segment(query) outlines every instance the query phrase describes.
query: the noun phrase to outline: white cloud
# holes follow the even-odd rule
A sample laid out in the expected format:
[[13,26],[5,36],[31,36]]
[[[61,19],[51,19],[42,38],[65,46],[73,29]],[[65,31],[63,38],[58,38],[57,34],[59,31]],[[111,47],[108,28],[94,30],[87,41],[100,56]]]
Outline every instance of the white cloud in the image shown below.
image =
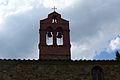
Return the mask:
[[71,6],[77,1],[73,0],[48,0],[50,1],[46,0],[43,0],[43,6],[47,8],[51,8],[55,6],[59,9],[63,9],[67,7]]
[[74,42],[72,45],[72,59],[79,59],[77,60],[82,59],[95,59],[96,56],[99,55],[99,51],[100,52],[105,49],[103,48],[106,48],[107,44],[105,43],[107,43],[105,39],[104,41],[105,37],[104,34],[102,32],[98,32],[97,34],[82,38],[79,42]]
[[110,45],[109,45],[112,50],[119,50],[120,48],[120,36],[116,37],[115,39],[111,40]]
[[85,44],[79,44],[81,45],[74,43],[73,42],[72,47],[71,51],[72,51],[71,57],[73,60],[86,59],[93,59],[93,58],[95,55],[93,51],[95,50],[91,50],[90,46],[89,46]]

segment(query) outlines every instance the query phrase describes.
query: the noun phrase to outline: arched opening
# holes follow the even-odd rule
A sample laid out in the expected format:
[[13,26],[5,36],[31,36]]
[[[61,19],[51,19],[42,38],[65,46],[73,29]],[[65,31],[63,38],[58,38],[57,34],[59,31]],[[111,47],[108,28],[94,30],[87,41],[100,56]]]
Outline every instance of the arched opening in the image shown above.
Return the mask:
[[57,19],[55,15],[52,16],[52,21],[51,22],[53,23],[57,23]]
[[56,31],[57,31],[56,35],[57,41],[57,45],[63,45],[63,32],[61,27],[58,27]]
[[53,45],[53,32],[51,31],[53,31],[51,27],[48,27],[46,31],[46,44],[49,45]]
[[93,66],[92,73],[92,80],[104,80],[104,77],[103,72],[101,67],[95,66],[94,68]]

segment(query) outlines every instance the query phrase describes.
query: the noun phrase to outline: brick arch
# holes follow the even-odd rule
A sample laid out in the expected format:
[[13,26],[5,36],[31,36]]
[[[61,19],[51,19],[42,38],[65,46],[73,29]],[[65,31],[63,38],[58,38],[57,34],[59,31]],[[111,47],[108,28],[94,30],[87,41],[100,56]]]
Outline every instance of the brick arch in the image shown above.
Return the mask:
[[63,31],[62,27],[57,27],[56,30],[56,36],[57,40],[56,38],[57,42],[56,40],[57,44],[58,45],[63,45],[63,38],[64,34],[63,36]]
[[46,36],[45,34],[46,38],[46,45],[49,45],[47,46],[52,45],[53,45],[53,28],[50,26],[49,25],[46,29]]
[[62,27],[58,27],[57,26],[56,31],[63,31]]
[[46,29],[46,31],[48,31],[53,32],[53,28],[50,26],[49,25]]

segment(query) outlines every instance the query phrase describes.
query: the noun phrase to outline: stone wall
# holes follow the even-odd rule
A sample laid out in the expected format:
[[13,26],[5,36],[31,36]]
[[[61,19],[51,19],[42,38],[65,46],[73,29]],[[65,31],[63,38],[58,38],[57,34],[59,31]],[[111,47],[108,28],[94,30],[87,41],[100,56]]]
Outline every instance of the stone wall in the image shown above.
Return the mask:
[[47,61],[31,60],[0,60],[0,80],[92,80],[92,76],[91,71],[94,66],[98,66],[102,68],[104,75],[104,80],[120,80],[119,75],[120,77],[120,62],[118,61],[111,60],[111,61],[79,61]]

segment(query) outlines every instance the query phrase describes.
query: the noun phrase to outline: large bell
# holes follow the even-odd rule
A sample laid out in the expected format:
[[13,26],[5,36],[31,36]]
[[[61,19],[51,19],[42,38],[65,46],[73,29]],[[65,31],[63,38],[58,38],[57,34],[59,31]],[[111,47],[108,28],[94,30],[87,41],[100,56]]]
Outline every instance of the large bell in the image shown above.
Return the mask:
[[47,37],[51,38],[52,37],[52,33],[51,32],[47,32]]
[[63,33],[59,32],[58,31],[57,38],[62,38],[62,34]]

